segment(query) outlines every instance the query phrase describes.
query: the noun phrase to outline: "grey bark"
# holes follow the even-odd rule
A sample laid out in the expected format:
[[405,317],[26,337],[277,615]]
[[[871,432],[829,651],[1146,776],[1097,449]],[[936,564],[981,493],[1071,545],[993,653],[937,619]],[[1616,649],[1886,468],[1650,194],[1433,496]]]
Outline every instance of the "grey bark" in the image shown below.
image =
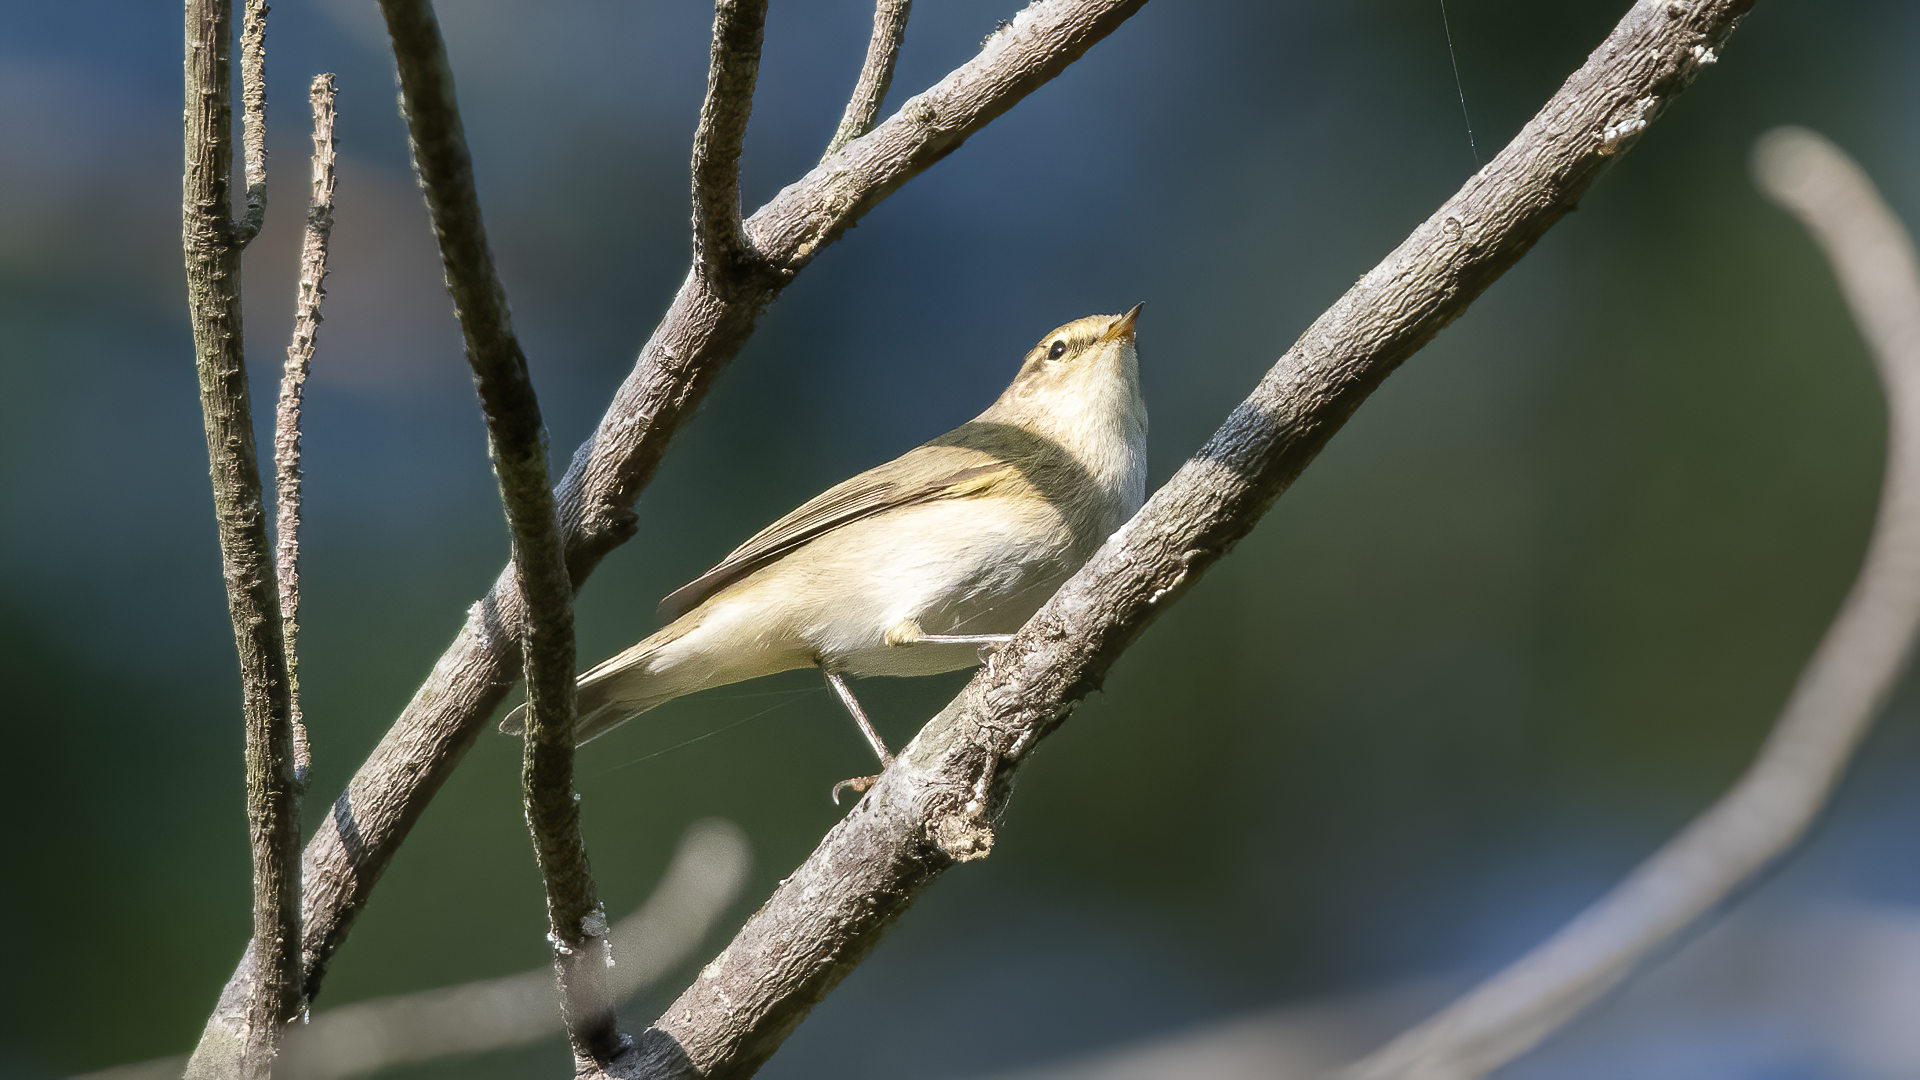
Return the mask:
[[256,451],[243,349],[239,257],[245,241],[232,216],[230,62],[232,18],[229,0],[188,0],[185,6],[185,171],[183,185],[183,244],[187,289],[224,580],[240,666],[245,734],[246,801],[253,884],[251,954],[259,958],[215,1014],[188,1067],[189,1076],[266,1076],[271,1066],[280,1024],[301,1009],[299,831],[290,716],[290,683]]
[[[762,287],[724,297],[692,270],[593,435],[577,452],[556,491],[569,571],[576,589],[605,555],[635,533],[633,502],[652,476],[667,443],[751,333],[760,314],[795,274],[881,200],[1071,64],[1142,6],[1146,0],[1042,0],[984,46],[980,54],[913,99],[873,131],[817,166],[755,213],[743,228],[767,269]],[[473,606],[455,639],[317,828],[303,860],[307,994],[316,994],[326,966],[398,847],[518,677],[519,648],[509,628],[519,624],[521,605],[511,574],[505,570],[485,598]],[[222,1009],[245,990],[257,959],[250,947],[223,991]]]
[[1453,319],[1575,204],[1590,184],[1709,63],[1752,0],[1639,3],[1504,150],[1314,323],[1200,450],[922,731],[862,801],[791,875],[614,1069],[622,1077],[722,1079],[752,1075],[817,1003],[870,952],[886,928],[948,867],[987,855],[1016,770],[1037,743],[1056,728],[1152,619],[1239,541],[1382,379]]

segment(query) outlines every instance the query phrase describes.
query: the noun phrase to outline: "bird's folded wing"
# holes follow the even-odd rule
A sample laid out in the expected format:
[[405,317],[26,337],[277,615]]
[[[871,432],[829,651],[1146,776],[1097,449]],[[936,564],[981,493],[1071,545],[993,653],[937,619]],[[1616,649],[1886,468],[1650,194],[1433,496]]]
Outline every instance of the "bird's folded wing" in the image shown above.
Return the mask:
[[979,494],[1004,483],[1021,481],[1021,471],[1013,464],[978,449],[935,442],[928,444],[832,487],[753,536],[718,565],[663,600],[659,608],[663,618],[677,618],[717,592],[819,536],[850,523],[897,508],[939,500]]

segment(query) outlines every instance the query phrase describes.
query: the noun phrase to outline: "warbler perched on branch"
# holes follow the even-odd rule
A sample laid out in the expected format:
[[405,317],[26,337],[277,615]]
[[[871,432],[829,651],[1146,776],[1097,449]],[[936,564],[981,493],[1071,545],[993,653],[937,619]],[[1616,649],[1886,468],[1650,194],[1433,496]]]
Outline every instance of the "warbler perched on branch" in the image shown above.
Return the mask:
[[[697,691],[798,668],[819,667],[886,767],[892,757],[849,690],[844,675],[929,675],[978,665],[985,649],[1003,644],[1144,500],[1147,417],[1139,388],[1135,335],[1140,305],[1120,316],[1087,316],[1056,329],[1030,351],[1009,387],[973,421],[829,489],[755,535],[708,572],[662,601],[665,628],[579,676],[574,738],[582,744],[665,702]],[[501,723],[507,733],[520,732],[525,705]],[[841,784],[863,790],[873,777]]]

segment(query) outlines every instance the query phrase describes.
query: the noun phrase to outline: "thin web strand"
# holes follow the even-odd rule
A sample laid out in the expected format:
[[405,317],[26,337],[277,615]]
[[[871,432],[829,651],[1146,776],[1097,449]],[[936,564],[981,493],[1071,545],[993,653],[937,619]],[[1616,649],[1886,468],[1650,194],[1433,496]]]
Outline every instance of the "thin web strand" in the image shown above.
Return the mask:
[[[747,723],[762,718],[793,703],[794,698],[789,698],[716,728],[602,770],[595,776],[602,776],[637,765],[680,750],[730,731]],[[807,693],[812,691],[793,691],[781,693]]]
[[1439,0],[1444,32],[1453,74],[1471,152],[1476,168],[1483,164],[1477,148],[1457,61],[1457,57],[1451,33],[1445,0]]

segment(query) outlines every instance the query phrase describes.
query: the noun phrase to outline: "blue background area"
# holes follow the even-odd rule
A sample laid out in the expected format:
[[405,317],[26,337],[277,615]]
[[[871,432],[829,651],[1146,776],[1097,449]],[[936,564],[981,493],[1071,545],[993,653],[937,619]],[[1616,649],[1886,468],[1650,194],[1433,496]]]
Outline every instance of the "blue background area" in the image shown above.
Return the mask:
[[[1811,242],[1751,189],[1745,154],[1763,129],[1808,123],[1856,154],[1906,220],[1920,223],[1920,7],[1761,3],[1707,75],[1522,263],[1377,393],[1246,542],[1158,621],[1025,773],[992,858],[944,878],[766,1069],[767,1077],[867,1076],[909,1073],[952,1077],[1060,1058],[1254,1009],[1443,974],[1491,970],[1577,910],[1718,792],[1747,760],[1852,576],[1872,514],[1885,426],[1865,353]],[[1140,336],[1155,485],[1183,460],[1305,326],[1473,171],[1438,8],[1424,0],[1316,4],[1153,3],[1087,57],[879,206],[789,287],[678,441],[639,506],[640,534],[599,568],[579,601],[581,659],[598,660],[652,629],[654,601],[811,493],[970,417],[998,392],[1031,342],[1066,319],[1147,300]],[[248,928],[236,675],[214,541],[178,254],[180,21],[172,4],[21,5],[0,52],[0,642],[9,718],[0,789],[11,844],[0,909],[0,1072],[37,1077],[188,1049]],[[341,166],[333,274],[308,403],[304,677],[318,810],[371,748],[507,555],[482,429],[406,152],[376,8],[365,0],[320,0],[276,9],[269,38],[273,211],[245,263],[249,342],[261,415],[288,328],[306,170],[305,83],[317,69],[339,72]],[[490,229],[560,460],[587,434],[685,273],[688,143],[704,86],[710,13],[700,4],[454,0],[441,5]],[[586,833],[612,910],[643,899],[688,821],[717,814],[740,822],[756,846],[755,874],[729,930],[836,820],[827,787],[865,768],[867,750],[814,678],[801,674],[679,701],[581,754]],[[322,1005],[539,965],[545,920],[516,796],[517,744],[485,736],[431,807],[331,967]],[[1782,909],[1918,905],[1915,694],[1902,691],[1813,845],[1755,898]],[[867,38],[868,4],[774,2],[742,181],[752,207],[809,168],[836,124]],[[1452,37],[1481,155],[1499,147],[1602,38],[1624,3],[1452,0]],[[965,60],[1010,7],[920,0],[889,107]],[[959,676],[860,687],[896,743],[961,685]],[[1683,1030],[1659,1060],[1743,1067],[1765,1016]],[[557,1041],[522,1054],[415,1069],[409,1075],[511,1076],[563,1068]],[[1542,1075],[1600,1075],[1651,1051],[1615,1044],[1562,1049]],[[632,1010],[644,1022],[685,980],[682,971]],[[1765,1075],[1829,1075],[1789,1060]]]

